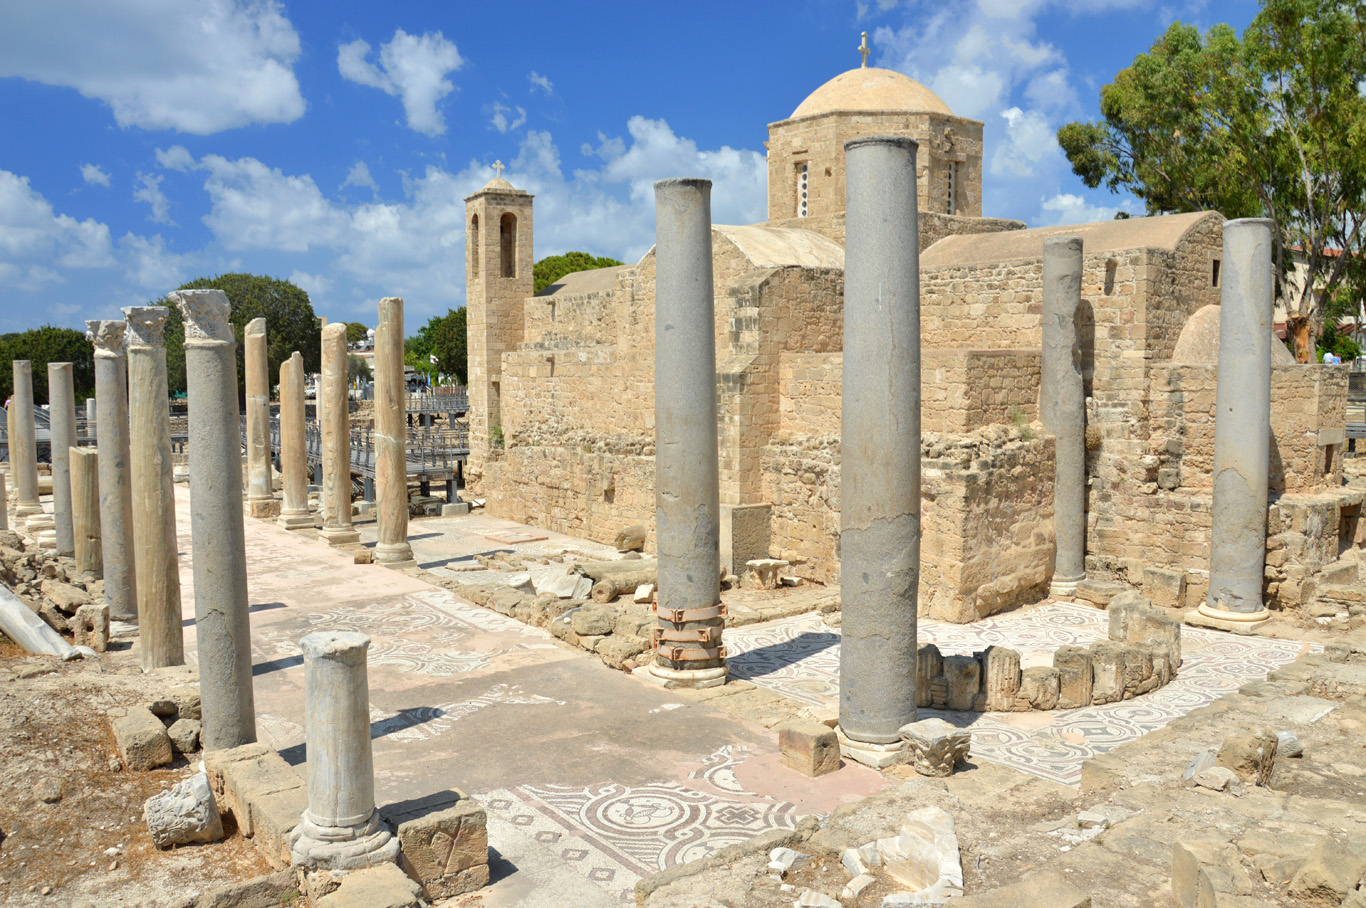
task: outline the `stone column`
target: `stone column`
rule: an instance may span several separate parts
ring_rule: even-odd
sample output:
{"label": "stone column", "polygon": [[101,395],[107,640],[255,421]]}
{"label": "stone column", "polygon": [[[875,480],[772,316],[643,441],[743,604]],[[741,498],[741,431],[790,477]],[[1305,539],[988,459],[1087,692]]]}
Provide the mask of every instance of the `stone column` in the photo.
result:
{"label": "stone column", "polygon": [[840,730],[845,754],[861,762],[882,766],[900,759],[899,729],[916,719],[917,619],[920,542],[920,313],[916,171],[917,142],[902,137],[867,137],[845,143],[847,204],[843,379],[841,410],[841,592],[843,619],[840,658]]}
{"label": "stone column", "polygon": [[114,636],[137,634],[137,588],[134,558],[126,362],[124,349],[126,325],[123,321],[97,320],[87,322],[87,336],[95,346],[95,367],[101,539],[105,597],[110,610],[111,632]]}
{"label": "stone column", "polygon": [[12,362],[13,378],[13,393],[10,405],[13,416],[9,455],[16,496],[15,518],[39,518],[39,521],[29,521],[36,531],[46,515],[39,500],[33,387],[30,360],[16,360]]}
{"label": "stone column", "polygon": [[130,464],[132,469],[133,531],[138,592],[137,601],[141,643],[141,663],[144,671],[184,664],[183,625],[169,414],[169,394],[163,330],[169,309],[156,305],[123,308],[127,329],[127,355],[129,387]]}
{"label": "stone column", "polygon": [[675,179],[656,182],[655,427],[658,589],[655,663],[647,668],[653,679],[669,687],[709,687],[724,684],[727,674],[722,638],[724,616],[719,604],[719,498],[715,334],[710,198],[711,182],[704,179]]}
{"label": "stone column", "polygon": [[1197,610],[1205,618],[1234,629],[1245,629],[1270,618],[1263,601],[1269,479],[1271,354],[1274,281],[1271,256],[1272,222],[1263,218],[1228,221],[1223,225],[1223,260],[1213,473],[1212,534],[1208,601]]}
{"label": "stone column", "polygon": [[241,476],[240,431],[234,341],[228,320],[230,305],[222,290],[175,290],[167,298],[178,306],[184,320],[189,422],[189,461],[197,657],[199,662],[203,729],[201,737],[205,751],[239,746],[256,740]]}
{"label": "stone column", "polygon": [[370,640],[365,634],[344,631],[311,633],[301,640],[305,672],[305,722],[308,805],[290,838],[294,867],[344,870],[365,867],[396,860],[400,847],[375,808],[367,674],[367,653]]}
{"label": "stone column", "polygon": [[359,534],[352,525],[350,452],[346,325],[342,322],[326,326],[322,333],[322,376],[317,405],[322,436],[322,472],[324,523],[319,535],[332,546],[359,543]]}
{"label": "stone column", "polygon": [[247,432],[247,499],[251,516],[260,518],[269,517],[273,506],[273,488],[271,468],[270,431],[270,389],[267,353],[266,322],[265,318],[256,318],[247,324],[244,334],[246,428]]}
{"label": "stone column", "polygon": [[407,540],[409,511],[406,471],[406,392],[403,369],[403,299],[382,298],[379,308],[379,323],[376,329],[374,366],[375,372],[375,464],[377,495],[377,519],[378,539],[374,556],[376,563],[399,564],[413,561],[412,550]]}
{"label": "stone column", "polygon": [[74,554],[74,535],[72,517],[72,493],[70,467],[70,449],[77,441],[73,375],[72,363],[49,363],[48,372],[51,462],[52,466],[53,508],[56,554],[70,556]]}
{"label": "stone column", "polygon": [[97,399],[92,397],[85,400],[85,415],[88,427],[97,424]]}
{"label": "stone column", "polygon": [[280,366],[280,452],[283,482],[283,504],[278,524],[290,530],[314,527],[314,522],[308,504],[307,454],[305,442],[305,381],[302,355],[297,351]]}
{"label": "stone column", "polygon": [[70,453],[75,567],[81,577],[99,580],[103,575],[101,544],[100,501],[98,471],[98,455],[96,449],[87,447],[72,447]]}
{"label": "stone column", "polygon": [[1085,399],[1076,315],[1081,299],[1083,244],[1080,237],[1062,236],[1045,239],[1042,268],[1043,291],[1040,417],[1045,429],[1055,437],[1054,521],[1056,550],[1050,596],[1074,597],[1078,582],[1085,578],[1085,548],[1086,532]]}

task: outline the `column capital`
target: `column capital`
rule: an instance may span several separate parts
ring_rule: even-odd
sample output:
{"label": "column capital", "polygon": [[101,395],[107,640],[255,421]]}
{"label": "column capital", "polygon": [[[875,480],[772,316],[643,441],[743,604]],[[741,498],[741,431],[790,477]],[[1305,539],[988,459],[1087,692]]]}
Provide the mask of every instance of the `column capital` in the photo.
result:
{"label": "column capital", "polygon": [[120,320],[88,320],[86,337],[94,344],[96,358],[122,358],[125,354],[124,345],[125,341],[126,323]]}
{"label": "column capital", "polygon": [[155,305],[151,306],[126,307],[122,310],[126,320],[126,343],[128,348],[159,348],[164,346],[164,326],[170,311],[166,307]]}
{"label": "column capital", "polygon": [[234,343],[229,321],[230,305],[225,293],[217,289],[175,290],[167,298],[178,306],[184,321],[187,343]]}

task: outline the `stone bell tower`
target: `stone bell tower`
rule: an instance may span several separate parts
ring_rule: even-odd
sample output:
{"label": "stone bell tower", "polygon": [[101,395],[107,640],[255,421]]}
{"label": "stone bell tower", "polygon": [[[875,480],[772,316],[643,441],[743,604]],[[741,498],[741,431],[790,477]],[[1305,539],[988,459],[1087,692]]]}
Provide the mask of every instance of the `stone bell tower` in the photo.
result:
{"label": "stone bell tower", "polygon": [[[470,454],[466,472],[467,486],[473,495],[479,493],[486,462],[502,448],[501,393],[501,355],[514,349],[524,336],[523,308],[525,300],[533,295],[532,195],[514,187],[499,175],[466,200],[466,256]],[[501,175],[502,165],[498,161],[494,169]]]}

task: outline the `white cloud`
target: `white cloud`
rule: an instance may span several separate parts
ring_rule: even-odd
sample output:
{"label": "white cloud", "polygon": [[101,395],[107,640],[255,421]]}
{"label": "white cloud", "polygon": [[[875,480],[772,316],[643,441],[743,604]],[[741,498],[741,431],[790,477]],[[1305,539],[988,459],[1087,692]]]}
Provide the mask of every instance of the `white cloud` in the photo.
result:
{"label": "white cloud", "polygon": [[[526,123],[526,110],[519,106],[509,107],[498,102],[494,102],[491,107],[492,113],[490,120],[490,125],[501,133],[505,133],[519,128]],[[514,110],[516,115],[512,117]]]}
{"label": "white cloud", "polygon": [[546,77],[541,75],[533,70],[529,74],[528,78],[531,84],[533,94],[538,89],[542,90],[546,95],[553,94],[553,83]]}
{"label": "white cloud", "polygon": [[345,216],[328,202],[309,175],[289,176],[250,157],[230,161],[218,155],[205,155],[196,166],[209,172],[205,185],[213,207],[203,220],[228,250],[271,249],[289,252],[307,252],[312,248],[336,245],[345,229]]}
{"label": "white cloud", "polygon": [[338,68],[344,78],[401,98],[409,127],[430,136],[442,135],[446,130],[444,118],[437,105],[454,87],[445,75],[460,68],[463,63],[455,45],[438,32],[415,36],[398,29],[391,41],[381,45],[377,66],[367,60],[371,49],[367,42],[360,40],[341,45],[338,52]]}
{"label": "white cloud", "polygon": [[156,223],[174,225],[169,216],[169,201],[159,187],[164,177],[138,172],[138,187],[133,194],[134,200],[148,203],[151,208],[149,219]]}
{"label": "white cloud", "polygon": [[1042,162],[1061,156],[1061,151],[1055,137],[1055,129],[1038,110],[1026,112],[1017,107],[1012,107],[1002,112],[1001,116],[1006,122],[1006,135],[992,155],[990,169],[991,174],[1018,177],[1034,177]]}
{"label": "white cloud", "polygon": [[287,280],[304,290],[308,294],[316,313],[322,297],[328,294],[333,286],[333,281],[321,275],[313,274],[296,269],[288,276]]}
{"label": "white cloud", "polygon": [[163,295],[191,278],[190,269],[195,260],[195,256],[174,254],[167,250],[164,239],[158,234],[146,239],[128,232],[119,242],[119,250],[122,256],[125,277],[136,287],[151,295]]}
{"label": "white cloud", "polygon": [[1126,199],[1117,206],[1103,206],[1090,204],[1079,195],[1068,193],[1060,193],[1041,201],[1041,207],[1045,213],[1043,226],[1063,225],[1113,220],[1120,211],[1133,212],[1132,202]]}
{"label": "white cloud", "polygon": [[92,218],[81,221],[67,215],[55,213],[52,206],[42,195],[31,188],[28,178],[0,169],[0,280],[21,290],[33,290],[65,280],[64,270],[106,267],[114,263],[109,228]]}
{"label": "white cloud", "polygon": [[378,194],[378,187],[365,162],[357,161],[349,170],[346,179],[339,188],[343,189],[350,186],[354,186],[362,188],[368,188]]}
{"label": "white cloud", "polygon": [[89,184],[97,184],[106,187],[110,187],[110,174],[105,171],[98,165],[88,163],[81,166],[80,170],[84,181]]}
{"label": "white cloud", "polygon": [[164,168],[185,172],[193,168],[195,163],[192,154],[183,146],[178,145],[165,149],[156,149],[155,155],[159,164]]}
{"label": "white cloud", "polygon": [[289,123],[303,115],[305,105],[292,67],[300,52],[299,38],[277,0],[213,0],[189,4],[176,0],[46,0],[42,2],[7,4],[0,34],[0,77],[13,76],[78,90],[82,95],[108,103],[119,126],[207,134],[255,123]]}

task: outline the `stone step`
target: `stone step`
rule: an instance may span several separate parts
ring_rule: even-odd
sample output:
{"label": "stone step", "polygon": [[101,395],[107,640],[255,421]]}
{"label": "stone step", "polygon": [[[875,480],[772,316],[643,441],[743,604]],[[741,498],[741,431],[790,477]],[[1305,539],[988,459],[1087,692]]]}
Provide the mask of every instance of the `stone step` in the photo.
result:
{"label": "stone step", "polygon": [[1366,604],[1366,585],[1355,583],[1342,583],[1338,584],[1323,584],[1317,588],[1317,599],[1350,604]]}
{"label": "stone step", "polygon": [[1087,578],[1079,582],[1077,586],[1076,599],[1082,600],[1103,608],[1107,607],[1113,597],[1130,589],[1128,585],[1121,582],[1092,579]]}
{"label": "stone step", "polygon": [[1341,560],[1324,567],[1320,572],[1320,579],[1323,584],[1341,585],[1354,584],[1359,578],[1359,567],[1356,561]]}

